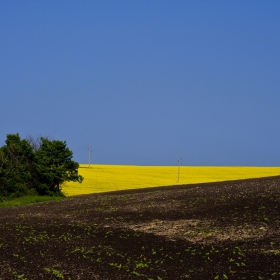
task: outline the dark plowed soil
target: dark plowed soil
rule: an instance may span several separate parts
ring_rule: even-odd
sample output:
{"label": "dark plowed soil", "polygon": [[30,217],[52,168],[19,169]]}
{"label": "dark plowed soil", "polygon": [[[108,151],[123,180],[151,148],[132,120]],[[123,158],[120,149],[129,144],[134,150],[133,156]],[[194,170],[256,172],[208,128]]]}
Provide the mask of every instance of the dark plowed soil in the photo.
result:
{"label": "dark plowed soil", "polygon": [[35,204],[21,207],[0,209],[0,279],[73,279],[113,279],[204,279],[280,279],[280,177],[267,178],[158,188],[79,196],[69,200]]}

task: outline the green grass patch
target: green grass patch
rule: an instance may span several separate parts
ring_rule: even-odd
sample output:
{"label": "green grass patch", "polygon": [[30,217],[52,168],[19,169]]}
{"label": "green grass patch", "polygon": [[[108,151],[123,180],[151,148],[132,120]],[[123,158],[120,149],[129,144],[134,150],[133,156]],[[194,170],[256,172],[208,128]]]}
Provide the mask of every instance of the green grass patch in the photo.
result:
{"label": "green grass patch", "polygon": [[45,196],[33,195],[29,195],[27,196],[26,196],[15,198],[0,197],[0,207],[11,207],[29,204],[44,202],[49,201],[58,201],[68,199],[70,199],[62,196]]}

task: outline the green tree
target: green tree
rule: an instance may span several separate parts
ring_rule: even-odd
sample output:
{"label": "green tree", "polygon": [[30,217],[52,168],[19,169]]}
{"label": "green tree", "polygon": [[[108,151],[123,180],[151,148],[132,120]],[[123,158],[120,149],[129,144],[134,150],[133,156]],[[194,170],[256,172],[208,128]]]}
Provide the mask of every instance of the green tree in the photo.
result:
{"label": "green tree", "polygon": [[73,154],[67,146],[65,140],[64,142],[57,140],[50,140],[46,138],[33,138],[29,136],[25,139],[21,139],[19,134],[8,134],[4,146],[0,147],[0,196],[20,196],[28,193],[29,189],[32,192],[36,191],[39,195],[61,194],[61,184],[68,181],[83,182],[83,177],[78,174],[79,164],[72,160]]}
{"label": "green tree", "polygon": [[33,162],[35,158],[35,154],[32,147],[30,145],[27,140],[20,138],[19,134],[8,134],[4,146],[0,148],[0,194],[5,195],[16,194],[21,195],[25,193],[28,189],[32,187]]}
{"label": "green tree", "polygon": [[40,148],[36,151],[35,155],[35,159],[36,179],[38,182],[36,190],[40,193],[45,191],[46,189],[52,192],[57,193],[61,192],[61,184],[68,181],[72,181],[81,183],[83,181],[83,177],[80,175],[78,173],[79,164],[72,160],[73,154],[66,145],[66,141],[52,140],[45,138],[41,137],[41,143]]}

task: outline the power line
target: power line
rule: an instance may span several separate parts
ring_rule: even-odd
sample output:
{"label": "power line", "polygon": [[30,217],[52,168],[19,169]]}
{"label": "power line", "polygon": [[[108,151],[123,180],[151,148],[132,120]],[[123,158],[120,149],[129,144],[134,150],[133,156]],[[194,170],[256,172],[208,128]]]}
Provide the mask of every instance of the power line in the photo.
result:
{"label": "power line", "polygon": [[92,150],[90,146],[88,149],[88,153],[89,167],[88,168],[90,169],[91,160],[91,156]]}
{"label": "power line", "polygon": [[182,162],[182,158],[179,158],[178,161],[178,183],[180,179],[180,167],[182,163],[181,160]]}

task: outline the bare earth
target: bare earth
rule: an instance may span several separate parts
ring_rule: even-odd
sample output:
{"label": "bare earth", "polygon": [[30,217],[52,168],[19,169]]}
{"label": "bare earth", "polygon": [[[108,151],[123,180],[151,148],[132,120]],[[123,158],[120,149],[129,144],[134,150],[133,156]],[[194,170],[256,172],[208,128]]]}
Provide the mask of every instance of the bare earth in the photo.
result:
{"label": "bare earth", "polygon": [[0,209],[0,280],[21,279],[86,279],[152,279],[156,280],[165,279],[280,279],[280,176],[266,178],[157,188],[114,192],[103,194],[86,195],[59,202],[40,203],[27,206]]}

